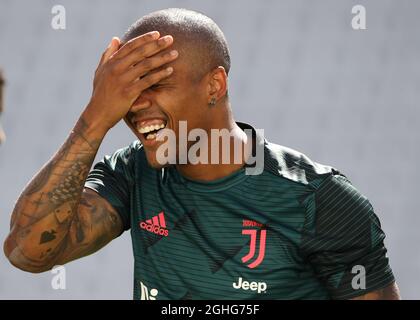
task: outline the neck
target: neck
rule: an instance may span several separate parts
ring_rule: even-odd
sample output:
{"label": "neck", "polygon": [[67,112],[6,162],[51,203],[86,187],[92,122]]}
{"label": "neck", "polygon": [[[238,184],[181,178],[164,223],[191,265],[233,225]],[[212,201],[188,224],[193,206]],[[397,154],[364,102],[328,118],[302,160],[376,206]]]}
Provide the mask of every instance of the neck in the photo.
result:
{"label": "neck", "polygon": [[[176,165],[177,170],[184,176],[192,180],[205,181],[211,181],[225,177],[241,169],[244,165],[246,159],[250,152],[246,143],[247,137],[244,131],[234,121],[230,111],[222,113],[221,118],[213,122],[206,131],[209,138],[207,149],[203,148],[199,148],[196,154],[202,159],[208,159],[207,163],[200,162],[196,164],[189,163],[180,165]],[[219,130],[226,129],[229,133],[229,139],[225,139],[230,143],[223,143],[223,139],[216,137],[212,137],[211,129],[215,129]],[[218,158],[216,152],[216,156],[211,154],[211,152],[217,150],[217,143],[219,146]],[[235,156],[235,145],[237,150]],[[229,160],[227,161],[227,155],[229,155]],[[240,146],[239,151],[238,153],[238,146]]]}

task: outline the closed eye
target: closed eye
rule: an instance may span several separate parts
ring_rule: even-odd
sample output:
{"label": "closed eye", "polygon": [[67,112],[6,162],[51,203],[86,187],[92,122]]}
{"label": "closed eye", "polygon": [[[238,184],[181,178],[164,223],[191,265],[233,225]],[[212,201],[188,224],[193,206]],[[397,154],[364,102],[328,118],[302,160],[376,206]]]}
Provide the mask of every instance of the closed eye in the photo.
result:
{"label": "closed eye", "polygon": [[153,90],[158,88],[162,86],[159,84],[155,84],[149,87],[149,88]]}
{"label": "closed eye", "polygon": [[175,86],[170,83],[165,83],[167,82],[163,83],[159,82],[160,83],[157,83],[149,87],[149,90],[155,90],[170,89],[174,87]]}

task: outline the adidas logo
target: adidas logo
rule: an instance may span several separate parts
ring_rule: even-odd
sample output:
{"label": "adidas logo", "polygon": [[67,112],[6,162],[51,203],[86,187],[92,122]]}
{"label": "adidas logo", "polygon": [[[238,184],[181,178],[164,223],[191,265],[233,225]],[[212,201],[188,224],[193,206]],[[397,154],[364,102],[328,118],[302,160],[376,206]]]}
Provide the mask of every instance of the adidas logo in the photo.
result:
{"label": "adidas logo", "polygon": [[149,291],[149,289],[141,282],[140,281],[140,285],[141,295],[140,300],[156,300],[156,298],[158,294],[158,290],[154,288]]}
{"label": "adidas logo", "polygon": [[169,233],[168,229],[166,229],[166,224],[163,210],[162,212],[161,212],[157,215],[147,220],[140,223],[140,228],[159,235],[167,237]]}

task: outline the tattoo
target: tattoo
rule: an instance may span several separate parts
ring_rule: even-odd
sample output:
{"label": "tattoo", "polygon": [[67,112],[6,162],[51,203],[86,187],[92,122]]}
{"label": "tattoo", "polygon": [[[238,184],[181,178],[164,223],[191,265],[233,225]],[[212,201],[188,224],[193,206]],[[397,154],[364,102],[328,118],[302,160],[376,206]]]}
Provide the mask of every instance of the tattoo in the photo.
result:
{"label": "tattoo", "polygon": [[76,230],[76,237],[77,243],[81,243],[85,239],[85,235],[83,229],[83,227],[78,216],[76,214],[74,221],[75,226]]}
{"label": "tattoo", "polygon": [[34,179],[28,187],[25,192],[25,195],[31,195],[35,193],[40,191],[42,187],[46,184],[51,174],[51,172],[54,166],[54,162],[50,162],[41,170],[37,177],[37,179]]}
{"label": "tattoo", "polygon": [[54,230],[50,230],[52,231],[45,231],[41,234],[41,238],[39,244],[41,244],[52,241],[52,240],[56,239],[56,235],[55,237],[56,231]]}
{"label": "tattoo", "polygon": [[[15,256],[23,260],[22,263],[30,267],[49,264],[58,258],[68,246],[68,242],[74,237],[77,243],[82,243],[86,237],[83,222],[78,215],[78,208],[85,181],[102,139],[88,139],[86,135],[88,126],[81,117],[67,140],[55,155],[32,180],[25,190],[23,191],[16,204],[11,219],[11,233],[7,243],[8,252],[14,252]],[[33,242],[38,240],[38,247],[33,247]],[[69,231],[75,229],[74,235]]]}
{"label": "tattoo", "polygon": [[82,161],[78,160],[63,174],[63,181],[58,184],[52,191],[48,193],[48,197],[49,197],[52,203],[60,205],[62,203],[66,201],[73,200],[77,199],[80,194],[80,188],[82,187],[87,175],[90,166],[89,166]]}
{"label": "tattoo", "polygon": [[[91,211],[93,206],[91,203],[90,203],[88,199],[90,198],[89,194],[87,197],[81,199],[80,204],[80,205],[90,209]],[[96,208],[95,209],[96,211]]]}
{"label": "tattoo", "polygon": [[25,238],[26,236],[30,234],[31,230],[29,227],[28,229],[22,230],[24,231],[19,234],[19,235],[21,238]]}

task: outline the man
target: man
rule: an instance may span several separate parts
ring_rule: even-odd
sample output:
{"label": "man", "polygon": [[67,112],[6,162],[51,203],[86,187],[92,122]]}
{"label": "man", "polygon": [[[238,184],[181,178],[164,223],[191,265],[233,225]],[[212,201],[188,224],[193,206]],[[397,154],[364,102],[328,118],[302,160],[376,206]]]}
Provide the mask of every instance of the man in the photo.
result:
{"label": "man", "polygon": [[[3,89],[5,82],[2,70],[0,68],[0,117],[3,111]],[[5,141],[6,137],[6,136],[3,130],[0,121],[0,144],[1,144]]]}
{"label": "man", "polygon": [[[268,142],[252,127],[234,121],[227,93],[227,77],[230,67],[229,50],[223,33],[211,19],[199,13],[182,9],[167,9],[144,16],[129,28],[122,41],[115,37],[103,54],[95,74],[92,98],[65,143],[33,179],[21,195],[12,214],[10,234],[4,244],[5,253],[13,265],[29,272],[41,272],[95,252],[130,228],[135,262],[134,273],[134,299],[345,299],[358,297],[364,299],[398,299],[399,294],[387,257],[383,241],[385,236],[369,201],[352,186],[346,177],[333,168],[315,163],[299,152]],[[105,134],[123,118],[138,140],[101,161],[88,173]],[[195,145],[191,140],[184,143],[181,132],[187,124],[188,133],[200,129],[200,144],[210,135],[210,141],[196,153],[199,158],[211,154],[215,162],[196,161],[189,156]],[[235,144],[246,150],[234,161],[222,161],[223,155],[210,131],[216,129],[229,132],[228,154],[237,156]],[[246,174],[250,158],[261,149],[264,159],[261,174]],[[170,139],[168,132],[174,132],[176,140],[162,153],[162,148]]]}

